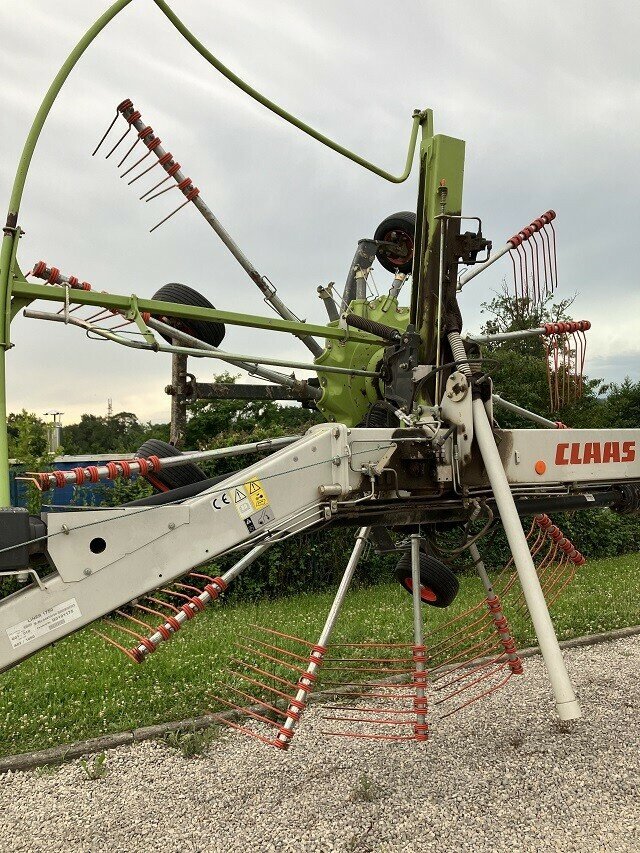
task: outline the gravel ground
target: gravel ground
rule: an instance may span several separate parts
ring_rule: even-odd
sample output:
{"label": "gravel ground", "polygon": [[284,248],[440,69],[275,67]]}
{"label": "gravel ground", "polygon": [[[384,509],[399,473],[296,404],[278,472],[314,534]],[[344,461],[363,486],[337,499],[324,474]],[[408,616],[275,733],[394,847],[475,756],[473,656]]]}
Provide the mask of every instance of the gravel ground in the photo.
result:
{"label": "gravel ground", "polygon": [[526,660],[526,677],[512,680],[506,689],[438,725],[427,744],[401,744],[323,737],[322,707],[314,706],[308,712],[289,752],[284,754],[234,732],[213,742],[204,756],[187,759],[161,742],[147,742],[108,751],[105,777],[89,781],[77,761],[55,770],[8,773],[0,778],[0,850],[5,851],[101,851],[136,853],[187,851],[357,851],[536,851],[640,851],[640,679],[640,637],[567,651],[566,658],[582,703],[584,718],[564,729],[556,723],[540,658]]}

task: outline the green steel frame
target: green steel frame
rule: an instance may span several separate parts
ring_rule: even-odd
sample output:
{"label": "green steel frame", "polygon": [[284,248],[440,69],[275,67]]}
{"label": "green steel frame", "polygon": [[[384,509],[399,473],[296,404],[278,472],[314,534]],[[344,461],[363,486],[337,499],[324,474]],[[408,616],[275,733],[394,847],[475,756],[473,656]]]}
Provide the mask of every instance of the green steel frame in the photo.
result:
{"label": "green steel frame", "polygon": [[[279,107],[236,76],[213,56],[190,31],[163,0],[154,0],[156,5],[180,33],[201,56],[235,85],[281,118],[348,159],[388,181],[399,184],[410,176],[419,129],[421,133],[416,249],[411,304],[411,320],[421,332],[425,353],[432,352],[437,335],[436,316],[438,286],[440,212],[438,188],[444,180],[448,188],[445,214],[459,214],[461,210],[464,142],[443,136],[434,136],[432,111],[413,111],[411,132],[405,166],[401,174],[395,175],[384,170],[335,142]],[[58,93],[80,57],[111,20],[133,0],[117,0],[86,32],[71,52],[54,79],[45,95],[27,136],[14,180],[0,254],[0,507],[10,503],[6,417],[6,351],[11,347],[10,324],[17,311],[37,299],[64,303],[65,293],[63,289],[27,282],[18,265],[17,251],[21,230],[17,220],[29,166],[40,134]],[[160,302],[129,296],[74,290],[69,294],[70,303],[118,309],[135,318],[141,311],[187,319],[204,319],[292,334],[301,333],[344,342],[381,345],[383,341],[369,334],[333,325],[319,325]]]}

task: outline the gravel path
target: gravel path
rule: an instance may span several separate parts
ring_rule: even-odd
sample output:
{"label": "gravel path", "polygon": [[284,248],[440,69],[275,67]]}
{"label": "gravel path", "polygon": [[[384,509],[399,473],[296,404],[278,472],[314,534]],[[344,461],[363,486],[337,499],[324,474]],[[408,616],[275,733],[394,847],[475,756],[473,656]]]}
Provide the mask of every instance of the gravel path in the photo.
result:
{"label": "gravel path", "polygon": [[321,707],[310,708],[289,752],[284,754],[236,733],[213,742],[205,756],[187,759],[163,743],[147,742],[108,751],[106,776],[89,781],[77,761],[53,771],[12,772],[0,777],[0,850],[33,853],[61,851],[107,851],[111,853],[277,851],[474,851],[640,851],[640,638],[632,638],[566,652],[567,662],[582,703],[584,718],[564,731],[556,724],[540,658],[528,659],[523,679],[513,679],[505,690],[440,724],[426,745],[396,744],[322,737]]}

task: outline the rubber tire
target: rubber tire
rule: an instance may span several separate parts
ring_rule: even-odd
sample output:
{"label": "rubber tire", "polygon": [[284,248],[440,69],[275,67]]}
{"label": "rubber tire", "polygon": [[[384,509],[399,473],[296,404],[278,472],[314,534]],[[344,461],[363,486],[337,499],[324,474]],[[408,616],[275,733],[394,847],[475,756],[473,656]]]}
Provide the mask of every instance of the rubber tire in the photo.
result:
{"label": "rubber tire", "polygon": [[[154,315],[158,319],[177,329],[186,333],[210,345],[218,347],[224,338],[226,330],[223,323],[197,320],[185,320]],[[151,297],[156,300],[184,305],[191,305],[203,308],[214,308],[208,299],[195,290],[183,284],[177,283],[168,283],[163,286]],[[172,339],[163,333],[162,337],[172,344]]]}
{"label": "rubber tire", "polygon": [[[193,484],[208,479],[207,475],[194,463],[186,463],[152,473],[153,478],[160,482],[169,490]],[[157,455],[160,459],[183,454],[170,443],[155,439],[148,439],[137,451],[137,456],[147,458],[152,455]],[[152,483],[156,492],[161,491]]]}
{"label": "rubber tire", "polygon": [[412,255],[403,263],[395,263],[386,252],[379,248],[376,253],[378,260],[385,269],[393,273],[398,271],[405,274],[411,273],[413,264],[413,249],[415,245],[416,216],[415,212],[405,211],[390,215],[381,222],[374,234],[374,240],[383,240],[388,239],[389,232],[394,231],[402,232],[411,241]]}
{"label": "rubber tire", "polygon": [[[434,607],[443,608],[449,606],[455,599],[459,590],[459,583],[457,577],[451,569],[433,556],[420,552],[420,579],[421,587],[426,587],[434,595],[433,599],[427,597],[423,594],[421,598],[424,603]],[[411,564],[411,552],[407,551],[402,556],[397,565],[395,573],[396,578],[407,592],[412,594],[411,581],[412,577]]]}

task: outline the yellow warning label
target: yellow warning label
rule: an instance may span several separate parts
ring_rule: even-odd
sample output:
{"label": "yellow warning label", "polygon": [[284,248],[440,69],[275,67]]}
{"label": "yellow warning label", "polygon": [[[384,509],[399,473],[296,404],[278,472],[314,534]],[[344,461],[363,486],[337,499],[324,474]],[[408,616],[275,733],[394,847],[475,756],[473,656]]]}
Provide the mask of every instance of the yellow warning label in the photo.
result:
{"label": "yellow warning label", "polygon": [[253,507],[257,510],[263,509],[269,505],[269,500],[267,496],[266,491],[263,487],[260,480],[255,479],[244,484],[244,488]]}

